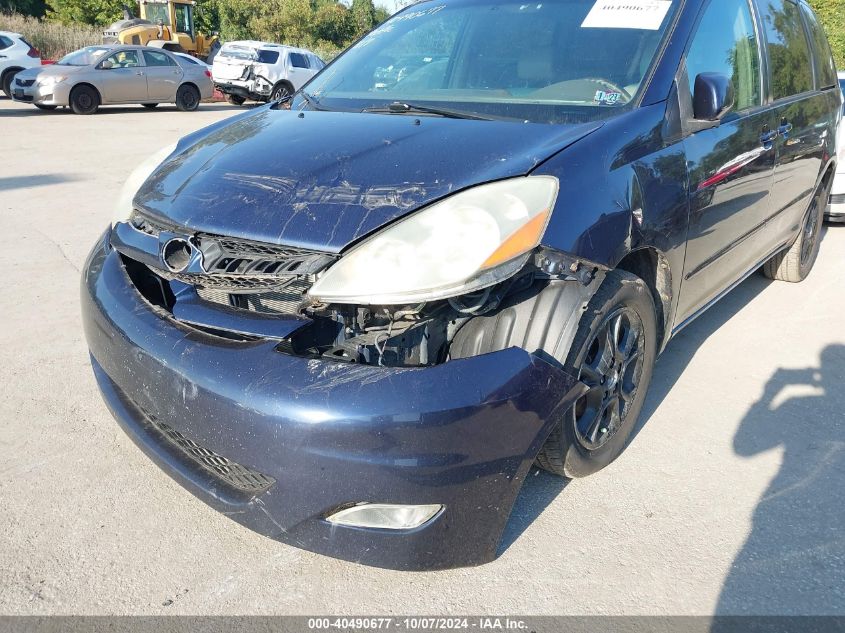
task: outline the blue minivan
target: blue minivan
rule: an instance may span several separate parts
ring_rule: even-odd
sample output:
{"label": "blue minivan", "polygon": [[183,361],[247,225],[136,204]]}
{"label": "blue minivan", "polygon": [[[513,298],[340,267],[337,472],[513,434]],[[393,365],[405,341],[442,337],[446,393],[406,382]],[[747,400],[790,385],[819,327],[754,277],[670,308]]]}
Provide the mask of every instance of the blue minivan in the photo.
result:
{"label": "blue minivan", "polygon": [[158,464],[194,494],[240,523],[285,543],[357,562],[398,569],[429,569],[479,564],[493,559],[515,498],[533,463],[564,477],[584,477],[608,465],[624,449],[641,411],[656,359],[671,337],[758,268],[769,278],[799,282],[810,273],[818,252],[823,214],[836,164],[836,130],[842,115],[842,96],[826,35],[805,2],[787,0],[428,0],[401,11],[344,52],[291,98],[258,107],[187,136],[148,160],[128,180],[110,225],[87,259],[82,284],[83,317],[93,368],[105,401],[126,432]]}

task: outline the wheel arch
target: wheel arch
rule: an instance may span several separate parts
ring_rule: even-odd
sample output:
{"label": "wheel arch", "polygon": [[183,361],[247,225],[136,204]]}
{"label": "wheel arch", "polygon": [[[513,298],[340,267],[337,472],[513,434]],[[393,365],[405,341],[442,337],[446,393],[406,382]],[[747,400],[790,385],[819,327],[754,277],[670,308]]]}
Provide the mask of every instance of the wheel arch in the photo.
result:
{"label": "wheel arch", "polygon": [[21,71],[25,68],[16,66],[12,66],[7,68],[0,74],[0,78],[5,78],[9,73],[14,74]]}
{"label": "wheel arch", "polygon": [[271,95],[273,91],[274,92],[277,87],[281,85],[285,85],[289,90],[291,94],[295,93],[296,91],[291,81],[285,78],[278,81],[273,85],[273,89],[271,91]]}
{"label": "wheel arch", "polygon": [[74,92],[81,87],[86,87],[90,88],[95,91],[96,94],[101,105],[103,103],[102,94],[96,86],[91,83],[87,82],[81,82],[74,85],[70,90],[68,94],[69,100],[72,99]]}
{"label": "wheel arch", "polygon": [[627,253],[618,263],[615,268],[631,273],[642,279],[651,292],[656,311],[656,320],[658,328],[658,351],[662,350],[668,340],[671,329],[672,307],[672,272],[668,257],[658,249],[652,246],[643,246]]}
{"label": "wheel arch", "polygon": [[24,68],[22,67],[13,66],[6,69],[0,75],[0,88],[4,84],[8,76],[14,76],[15,74],[24,70]]}

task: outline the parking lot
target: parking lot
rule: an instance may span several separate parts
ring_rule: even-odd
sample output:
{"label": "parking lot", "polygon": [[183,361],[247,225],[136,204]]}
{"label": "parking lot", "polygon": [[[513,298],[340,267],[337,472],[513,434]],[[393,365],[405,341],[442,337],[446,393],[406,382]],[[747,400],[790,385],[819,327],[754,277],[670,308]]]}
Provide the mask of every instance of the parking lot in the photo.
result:
{"label": "parking lot", "polygon": [[100,399],[90,367],[78,312],[79,274],[87,252],[111,219],[111,204],[131,170],[148,155],[185,134],[242,110],[225,104],[203,104],[197,113],[180,113],[173,106],[105,108],[96,116],[45,113],[0,97],[0,134],[4,151],[0,171],[0,261],[6,271],[0,334],[0,531],[0,614],[364,614],[451,613],[592,614],[845,613],[845,415],[845,227],[827,226],[815,270],[803,284],[772,283],[756,273],[678,336],[658,362],[640,429],[622,458],[595,476],[568,483],[534,469],[514,509],[498,559],[483,567],[428,573],[407,573],[375,569],[307,553],[252,533],[198,501],[149,461],[121,431]]}

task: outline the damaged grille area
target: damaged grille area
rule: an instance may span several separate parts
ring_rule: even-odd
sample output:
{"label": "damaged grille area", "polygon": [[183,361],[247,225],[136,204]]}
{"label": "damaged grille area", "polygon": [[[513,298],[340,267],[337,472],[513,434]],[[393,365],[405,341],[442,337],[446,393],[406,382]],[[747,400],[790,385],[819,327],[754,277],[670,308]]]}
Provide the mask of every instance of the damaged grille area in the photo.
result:
{"label": "damaged grille area", "polygon": [[196,443],[168,425],[156,419],[152,416],[148,416],[149,421],[161,434],[165,439],[175,447],[189,460],[233,488],[246,493],[259,494],[265,491],[275,484],[275,479],[257,471],[230,460]]}
{"label": "damaged grille area", "polygon": [[[202,271],[173,272],[157,268],[152,272],[165,279],[178,281],[195,287],[200,297],[209,302],[270,314],[295,314],[305,299],[305,294],[316,279],[316,274],[331,264],[337,256],[322,252],[194,231],[190,238],[202,253]],[[135,210],[130,220],[135,229],[152,236],[160,237],[162,233],[184,233],[184,230],[160,224]]]}
{"label": "damaged grille area", "polygon": [[297,314],[305,294],[313,282],[311,278],[306,279],[295,279],[288,285],[281,289],[245,294],[230,293],[225,290],[220,290],[206,286],[197,288],[197,293],[203,300],[217,304],[245,309],[257,312],[272,314]]}

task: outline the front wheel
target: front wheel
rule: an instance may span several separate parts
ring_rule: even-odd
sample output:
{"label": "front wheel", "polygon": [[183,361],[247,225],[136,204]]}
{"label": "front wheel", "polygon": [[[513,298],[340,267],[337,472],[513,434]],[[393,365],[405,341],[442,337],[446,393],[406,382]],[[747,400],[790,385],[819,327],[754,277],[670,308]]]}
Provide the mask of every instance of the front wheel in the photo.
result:
{"label": "front wheel", "polygon": [[458,330],[450,346],[449,357],[453,359],[475,356],[513,347],[520,347],[560,367],[587,386],[587,391],[557,420],[536,461],[539,467],[568,478],[587,476],[605,467],[622,452],[639,416],[651,378],[658,343],[655,306],[650,289],[641,279],[625,271],[615,270],[607,273],[600,287],[585,305],[578,282],[554,282],[540,289],[531,289],[508,297],[496,311],[472,318]]}
{"label": "front wheel", "polygon": [[551,472],[570,478],[587,476],[605,467],[621,454],[636,424],[650,383],[657,350],[656,312],[650,290],[641,279],[623,270],[610,271],[580,319],[577,331],[564,366],[588,388],[555,426],[537,458],[538,465]]}
{"label": "front wheel", "polygon": [[200,95],[199,91],[194,85],[184,84],[178,88],[176,99],[176,105],[178,110],[183,111],[194,111],[198,108],[200,100]]}
{"label": "front wheel", "polygon": [[84,115],[88,115],[96,113],[100,104],[100,98],[98,93],[93,87],[85,85],[81,85],[74,88],[70,95],[70,104],[71,108],[75,114]]}

